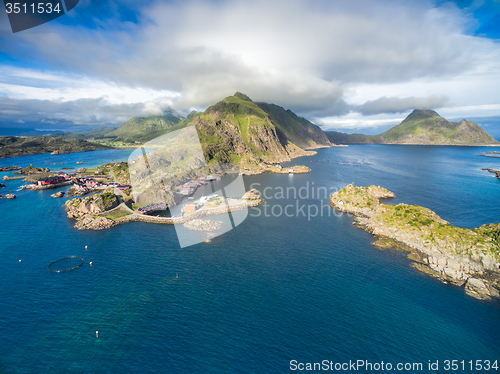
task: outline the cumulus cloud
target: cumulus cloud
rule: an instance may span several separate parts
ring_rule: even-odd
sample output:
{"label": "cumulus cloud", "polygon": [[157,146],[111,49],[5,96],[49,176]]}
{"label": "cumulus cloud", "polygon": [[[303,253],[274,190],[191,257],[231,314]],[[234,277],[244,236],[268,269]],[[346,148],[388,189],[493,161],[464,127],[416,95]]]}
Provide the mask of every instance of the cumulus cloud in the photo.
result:
{"label": "cumulus cloud", "polygon": [[161,115],[166,108],[159,105],[153,102],[126,104],[112,104],[108,102],[103,98],[80,99],[71,101],[53,100],[25,99],[16,99],[0,97],[0,123],[9,124],[12,118],[18,118],[17,123],[27,123],[32,124],[41,123],[55,125],[55,124],[66,125],[120,125],[131,118],[137,116]]}
{"label": "cumulus cloud", "polygon": [[[488,66],[497,66],[500,48],[494,41],[463,34],[470,20],[465,13],[449,5],[434,7],[431,2],[413,2],[393,0],[322,1],[306,2],[298,0],[214,1],[187,0],[182,2],[132,2],[137,13],[135,22],[119,22],[112,17],[99,20],[97,27],[67,26],[54,22],[15,35],[0,32],[0,50],[16,58],[29,56],[53,71],[57,69],[107,83],[100,90],[110,104],[116,96],[107,92],[113,84],[119,90],[144,90],[179,93],[172,103],[178,109],[207,106],[237,91],[244,92],[255,101],[273,102],[295,111],[302,115],[318,117],[345,114],[351,110],[358,110],[364,114],[401,112],[411,108],[443,106],[447,103],[448,92],[438,92],[412,97],[414,93],[378,95],[357,103],[349,103],[349,90],[358,85],[403,84],[417,80],[435,80],[452,79]],[[74,103],[83,97],[96,99],[96,94],[87,92],[83,86],[77,86],[76,93],[62,92],[64,100]],[[94,5],[89,1],[82,1],[73,12],[88,10]],[[0,90],[11,95],[18,88],[1,86]],[[17,77],[14,85],[26,87],[31,85]],[[123,111],[128,114],[134,100],[129,98]],[[71,108],[80,122],[82,117],[75,106]],[[103,110],[102,118],[109,118],[109,111]],[[3,83],[13,85],[14,77]],[[159,98],[147,98],[155,103]],[[47,98],[45,90],[40,97]]]}
{"label": "cumulus cloud", "polygon": [[412,109],[420,109],[439,108],[444,106],[448,103],[449,99],[445,96],[414,97],[407,97],[403,98],[393,97],[384,97],[369,101],[352,109],[365,115],[371,115],[383,113],[398,113],[405,112]]}

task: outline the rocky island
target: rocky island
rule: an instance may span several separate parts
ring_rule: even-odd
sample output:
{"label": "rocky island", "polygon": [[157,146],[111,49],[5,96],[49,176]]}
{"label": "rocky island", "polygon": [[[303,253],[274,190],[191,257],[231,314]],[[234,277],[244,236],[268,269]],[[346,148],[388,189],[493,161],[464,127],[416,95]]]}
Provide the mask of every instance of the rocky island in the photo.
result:
{"label": "rocky island", "polygon": [[0,172],[6,172],[19,170],[22,168],[18,166],[9,166],[7,167],[0,167]]}
{"label": "rocky island", "polygon": [[379,239],[373,244],[380,248],[394,247],[410,252],[408,257],[414,261],[413,266],[417,269],[445,282],[464,287],[467,294],[478,299],[488,299],[499,296],[500,282],[500,224],[489,224],[471,230],[452,226],[432,211],[420,206],[403,204],[393,205],[382,204],[379,199],[394,197],[394,193],[378,186],[361,187],[349,185],[330,196],[331,207],[340,211],[354,214],[354,225],[375,235]]}

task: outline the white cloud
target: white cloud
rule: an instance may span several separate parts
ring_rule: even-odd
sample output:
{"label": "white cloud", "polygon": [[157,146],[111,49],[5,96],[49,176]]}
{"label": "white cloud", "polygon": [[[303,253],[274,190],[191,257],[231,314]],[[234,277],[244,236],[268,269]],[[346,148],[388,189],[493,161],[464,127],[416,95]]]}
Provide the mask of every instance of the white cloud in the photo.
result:
{"label": "white cloud", "polygon": [[448,103],[448,98],[444,96],[410,97],[399,98],[397,97],[389,97],[383,96],[383,97],[373,100],[368,101],[361,105],[355,107],[355,111],[359,112],[364,115],[370,115],[384,113],[405,112],[412,109],[416,109],[439,108],[444,106]]}
{"label": "white cloud", "polygon": [[362,131],[365,129],[369,129],[373,132],[378,133],[382,132],[386,128],[397,125],[403,121],[407,114],[402,116],[401,114],[383,115],[364,116],[358,113],[350,113],[346,115],[327,117],[315,120],[315,123],[319,125],[324,131],[335,130],[345,131],[349,133]]}
{"label": "white cloud", "polygon": [[133,87],[108,81],[93,79],[85,76],[51,73],[29,69],[25,69],[3,66],[0,70],[0,92],[12,98],[23,99],[37,99],[70,101],[85,98],[99,98],[105,96],[107,101],[112,104],[134,103],[152,101],[166,101],[168,105],[173,105],[180,100],[180,93],[164,90],[160,90],[143,87]]}
{"label": "white cloud", "polygon": [[20,99],[7,98],[0,96],[0,123],[10,123],[12,118],[18,118],[17,123],[38,123],[80,125],[119,125],[136,116],[148,116],[154,114],[161,114],[167,107],[161,107],[155,102],[113,104],[109,102],[104,98],[88,98],[68,101],[58,100]]}
{"label": "white cloud", "polygon": [[[58,102],[76,102],[82,99],[95,99],[106,108],[106,119],[118,104],[127,104],[127,109],[145,101],[140,113],[155,113],[166,105],[185,110],[194,107],[205,107],[237,91],[245,92],[255,101],[273,102],[310,117],[344,116],[349,110],[359,110],[366,114],[401,111],[426,106],[456,108],[476,106],[479,116],[485,105],[500,103],[499,82],[500,46],[493,41],[463,34],[471,20],[468,15],[450,5],[436,8],[429,2],[386,1],[378,0],[307,2],[297,0],[204,2],[195,0],[169,3],[157,2],[138,9],[138,24],[126,23],[117,26],[115,20],[102,21],[100,28],[66,27],[53,23],[0,39],[0,49],[17,57],[29,52],[35,60],[52,68],[46,71],[0,68],[0,94],[17,99],[42,99]],[[359,117],[356,123],[360,126],[379,119]]]}

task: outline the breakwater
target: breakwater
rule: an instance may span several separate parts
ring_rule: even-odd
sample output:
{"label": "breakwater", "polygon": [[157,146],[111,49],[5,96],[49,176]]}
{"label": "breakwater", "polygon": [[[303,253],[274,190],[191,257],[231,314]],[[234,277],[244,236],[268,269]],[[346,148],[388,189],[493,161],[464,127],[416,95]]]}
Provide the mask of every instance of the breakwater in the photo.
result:
{"label": "breakwater", "polygon": [[44,190],[67,186],[72,184],[75,182],[71,181],[67,181],[59,183],[48,185],[38,185],[32,184],[28,185],[24,185],[19,188],[23,189],[26,189],[38,191],[39,190]]}
{"label": "breakwater", "polygon": [[160,217],[145,215],[134,213],[118,219],[111,219],[104,216],[109,212],[105,212],[100,215],[86,215],[77,221],[75,228],[81,229],[98,230],[107,229],[120,224],[124,224],[130,222],[144,222],[158,224],[183,224],[189,221],[206,216],[218,215],[234,211],[244,210],[250,207],[257,206],[263,203],[265,199],[259,198],[260,199],[244,201],[244,203],[231,205],[225,205],[213,208],[209,208],[205,207],[195,212],[185,216],[179,217]]}

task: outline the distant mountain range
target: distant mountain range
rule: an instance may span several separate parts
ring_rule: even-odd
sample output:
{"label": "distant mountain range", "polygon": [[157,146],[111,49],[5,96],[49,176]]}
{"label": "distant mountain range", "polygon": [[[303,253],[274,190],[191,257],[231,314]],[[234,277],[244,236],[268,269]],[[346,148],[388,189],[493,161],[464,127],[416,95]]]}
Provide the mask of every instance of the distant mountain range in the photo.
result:
{"label": "distant mountain range", "polygon": [[[116,127],[98,127],[100,128],[93,129],[89,131],[69,132],[55,132],[44,135],[43,136],[58,138],[63,139],[82,139],[86,140],[100,138],[117,129]],[[39,136],[34,134],[33,135],[25,134],[21,134],[27,136]]]}
{"label": "distant mountain range", "polygon": [[[237,92],[234,96],[230,96],[201,112],[192,111],[185,119],[170,109],[159,116],[135,117],[126,122],[118,128],[104,127],[85,132],[59,132],[48,134],[38,138],[24,138],[4,137],[0,144],[0,157],[4,157],[57,151],[63,153],[106,148],[97,143],[114,145],[117,141],[132,145],[140,145],[167,133],[192,125],[196,126],[206,159],[243,165],[289,161],[293,158],[312,154],[308,150],[332,146],[336,144],[411,144],[434,145],[500,145],[497,141],[474,122],[463,120],[457,123],[448,121],[432,110],[415,110],[400,124],[378,135],[348,134],[332,131],[325,132],[307,120],[275,104],[253,102],[247,95]],[[96,142],[90,143],[84,140]]]}
{"label": "distant mountain range", "polygon": [[395,126],[381,134],[377,135],[348,134],[332,131],[326,131],[329,140],[335,143],[356,144],[410,144],[433,145],[499,145],[500,143],[487,133],[484,129],[474,122],[463,120],[459,122],[451,122],[442,117],[433,110],[426,109],[424,110],[415,110],[404,120],[399,125]]}

